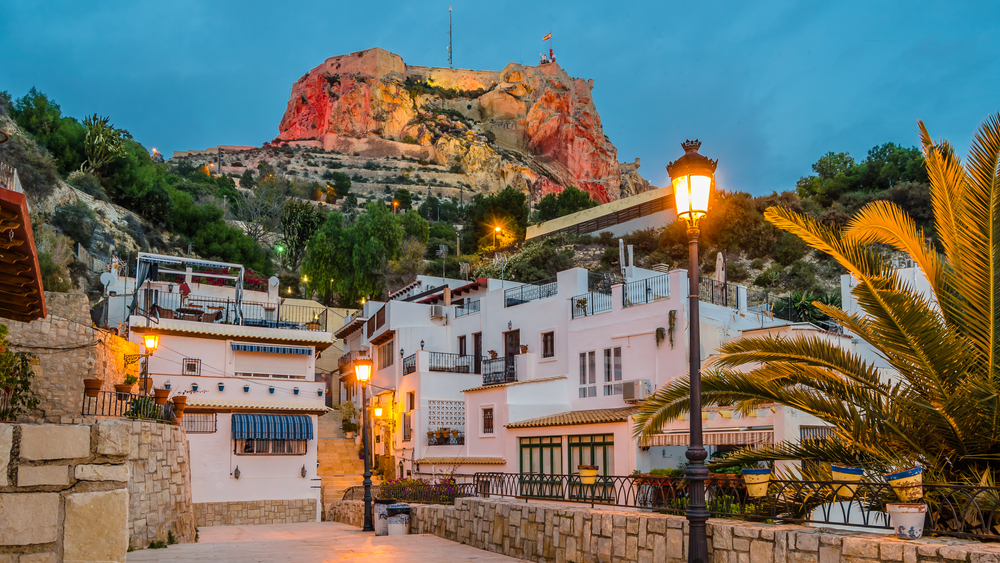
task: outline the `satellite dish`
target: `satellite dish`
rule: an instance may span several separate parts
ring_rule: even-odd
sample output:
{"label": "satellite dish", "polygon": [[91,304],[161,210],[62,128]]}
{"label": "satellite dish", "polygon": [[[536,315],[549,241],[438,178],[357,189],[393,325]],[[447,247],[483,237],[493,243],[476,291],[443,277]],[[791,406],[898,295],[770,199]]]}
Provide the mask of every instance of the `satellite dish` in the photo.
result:
{"label": "satellite dish", "polygon": [[101,274],[100,279],[101,283],[106,287],[113,283],[117,280],[117,276],[109,272],[105,272]]}
{"label": "satellite dish", "polygon": [[271,276],[268,281],[269,285],[274,286],[276,286],[275,287],[279,285],[279,281],[278,277],[274,276]]}

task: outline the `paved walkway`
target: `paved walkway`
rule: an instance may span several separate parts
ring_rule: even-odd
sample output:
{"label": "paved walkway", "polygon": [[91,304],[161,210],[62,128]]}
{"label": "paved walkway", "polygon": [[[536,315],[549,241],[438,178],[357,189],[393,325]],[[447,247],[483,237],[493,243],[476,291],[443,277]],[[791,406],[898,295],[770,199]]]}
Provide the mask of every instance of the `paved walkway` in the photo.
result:
{"label": "paved walkway", "polygon": [[143,549],[127,554],[127,563],[153,562],[160,563],[201,562],[234,563],[309,563],[377,561],[381,563],[437,563],[443,560],[453,563],[471,562],[480,563],[519,563],[521,560],[481,550],[430,535],[389,536],[377,537],[352,526],[338,523],[317,523],[199,528],[199,543],[172,545],[165,549]]}

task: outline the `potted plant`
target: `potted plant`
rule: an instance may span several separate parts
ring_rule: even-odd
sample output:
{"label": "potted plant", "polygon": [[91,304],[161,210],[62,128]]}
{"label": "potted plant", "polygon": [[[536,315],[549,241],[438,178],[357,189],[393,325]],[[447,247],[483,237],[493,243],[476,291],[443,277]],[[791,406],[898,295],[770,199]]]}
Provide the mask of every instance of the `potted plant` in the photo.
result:
{"label": "potted plant", "polygon": [[250,390],[250,385],[248,384],[244,384],[243,389],[245,393],[248,393]]}
{"label": "potted plant", "polygon": [[[855,483],[860,482],[863,476],[863,469],[859,467],[831,465],[832,480],[837,481],[841,481],[849,483]],[[858,485],[850,484],[845,485],[835,485],[836,491],[839,497],[851,498],[855,496]]]}
{"label": "potted plant", "polygon": [[744,468],[742,471],[743,479],[746,484],[747,494],[752,497],[758,498],[766,496],[771,473],[771,468]]}
{"label": "potted plant", "polygon": [[520,344],[519,349],[520,347],[520,353],[522,354],[526,354],[528,351],[528,345],[524,344]]}
{"label": "potted plant", "polygon": [[587,298],[582,298],[575,300],[576,306],[578,310],[582,311],[583,315],[587,317],[587,308],[588,302]]}
{"label": "potted plant", "polygon": [[448,432],[448,430],[444,428],[438,428],[436,431],[436,436],[439,441],[443,441]]}
{"label": "potted plant", "polygon": [[318,331],[320,328],[320,324],[314,320],[308,323],[307,324],[307,330],[314,331]]}
{"label": "potted plant", "polygon": [[916,466],[906,469],[886,474],[885,477],[887,481],[892,487],[901,501],[905,503],[918,500],[923,497],[922,484],[922,467]]}
{"label": "potted plant", "polygon": [[584,485],[594,485],[595,483],[599,468],[595,465],[578,465],[578,470],[581,482]]}
{"label": "potted plant", "polygon": [[154,400],[155,404],[160,405],[164,405],[167,401],[170,393],[170,389],[154,389]]}
{"label": "potted plant", "polygon": [[192,391],[198,392],[199,384],[197,383],[192,383]]}
{"label": "potted plant", "polygon": [[225,390],[224,389],[225,385],[224,382],[219,382],[218,385],[218,389],[220,392]]}
{"label": "potted plant", "polygon": [[172,400],[173,404],[173,410],[179,423],[182,420],[184,412],[186,408],[186,401],[187,397],[183,395],[177,395],[179,396],[174,396]]}
{"label": "potted plant", "polygon": [[457,439],[459,436],[459,430],[457,429],[452,429],[451,432],[451,437]]}
{"label": "potted plant", "polygon": [[101,389],[103,383],[101,379],[84,379],[85,395],[87,397],[97,397]]}
{"label": "potted plant", "polygon": [[364,459],[364,447],[361,445],[359,445],[358,448],[358,453],[359,459]]}
{"label": "potted plant", "polygon": [[498,357],[498,353],[494,350],[489,350],[488,352],[490,356],[491,359],[495,359]]}
{"label": "potted plant", "polygon": [[927,505],[922,503],[888,503],[886,507],[890,517],[893,530],[897,537],[904,539],[919,539],[922,535],[927,509]]}
{"label": "potted plant", "polygon": [[317,395],[320,397],[322,397],[323,393],[323,389],[321,388],[319,389],[317,389]]}
{"label": "potted plant", "polygon": [[349,438],[353,437],[353,433],[356,429],[355,419],[356,415],[356,409],[354,403],[351,401],[344,401],[337,407],[341,414],[342,422],[342,429]]}
{"label": "potted plant", "polygon": [[127,399],[127,397],[131,392],[138,379],[135,375],[130,374],[126,375],[122,384],[114,384],[117,394],[117,399],[120,401]]}
{"label": "potted plant", "polygon": [[430,431],[427,431],[428,444],[430,445],[430,444],[435,438],[435,432],[432,430],[428,430]]}
{"label": "potted plant", "polygon": [[270,394],[274,394],[275,390],[275,388],[274,386],[270,386],[269,388],[269,392]]}
{"label": "potted plant", "polygon": [[294,387],[293,389],[293,393],[294,395],[298,395],[299,393],[299,389],[298,387]]}
{"label": "potted plant", "polygon": [[169,390],[171,389],[171,383],[168,379],[164,384],[164,389]]}
{"label": "potted plant", "polygon": [[350,421],[346,421],[342,423],[342,429],[344,432],[347,439],[353,439],[357,426],[354,422]]}

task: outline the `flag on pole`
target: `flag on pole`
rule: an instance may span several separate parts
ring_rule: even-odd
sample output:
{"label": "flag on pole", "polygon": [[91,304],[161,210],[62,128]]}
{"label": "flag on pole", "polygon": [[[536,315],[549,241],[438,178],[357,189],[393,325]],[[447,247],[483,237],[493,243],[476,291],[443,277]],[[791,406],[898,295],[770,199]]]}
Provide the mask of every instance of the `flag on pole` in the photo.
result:
{"label": "flag on pole", "polygon": [[551,32],[550,32],[543,37],[543,41],[550,40],[551,38]]}

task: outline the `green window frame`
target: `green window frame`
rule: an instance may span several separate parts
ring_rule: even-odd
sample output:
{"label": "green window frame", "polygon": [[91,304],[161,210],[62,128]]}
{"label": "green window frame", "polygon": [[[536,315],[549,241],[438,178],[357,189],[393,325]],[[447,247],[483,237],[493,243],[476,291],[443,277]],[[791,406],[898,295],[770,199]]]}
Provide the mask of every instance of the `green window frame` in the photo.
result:
{"label": "green window frame", "polygon": [[614,475],[614,434],[599,434],[597,435],[582,435],[568,436],[568,444],[570,473],[577,474],[577,465],[597,465],[599,469],[599,475],[607,476]]}
{"label": "green window frame", "polygon": [[519,437],[520,474],[519,478],[520,496],[527,498],[564,498],[564,492],[562,484],[562,477],[553,477],[563,474],[563,459],[562,455],[563,441],[562,436],[547,436],[543,437]]}

